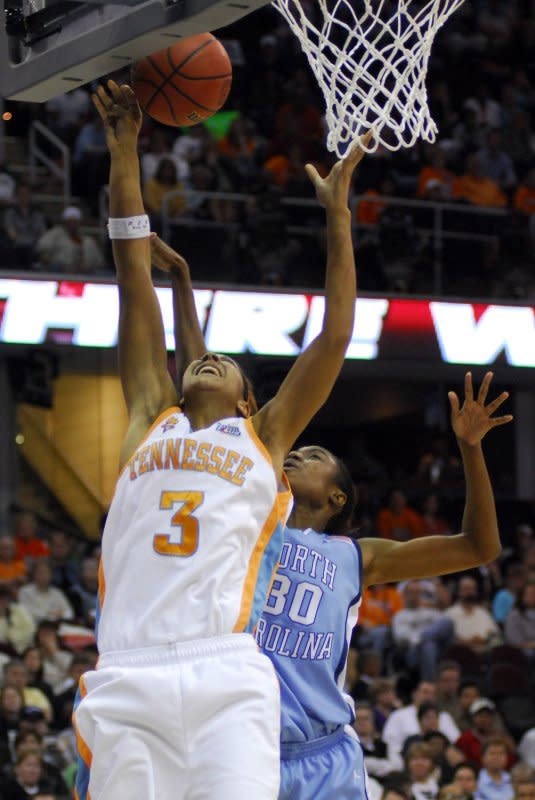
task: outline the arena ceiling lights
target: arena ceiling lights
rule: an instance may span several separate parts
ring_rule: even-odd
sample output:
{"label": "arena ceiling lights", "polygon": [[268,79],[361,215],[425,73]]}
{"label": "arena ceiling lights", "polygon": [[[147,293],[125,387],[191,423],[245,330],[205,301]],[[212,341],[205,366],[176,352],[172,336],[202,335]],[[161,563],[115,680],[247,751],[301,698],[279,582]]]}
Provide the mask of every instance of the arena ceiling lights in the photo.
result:
{"label": "arena ceiling lights", "polygon": [[[498,361],[512,367],[535,368],[535,307],[529,306],[376,297],[366,296],[357,301],[355,331],[347,353],[347,359],[371,361],[415,361],[465,365],[490,365]],[[115,284],[103,283],[0,278],[0,343],[34,345],[46,343],[94,348],[113,348],[117,342],[118,314],[118,293]],[[265,356],[295,357],[320,332],[325,302],[321,295],[290,293],[197,289],[194,297],[209,350],[237,354],[247,353]],[[174,350],[171,288],[158,287],[157,292],[162,311],[168,350]]]}

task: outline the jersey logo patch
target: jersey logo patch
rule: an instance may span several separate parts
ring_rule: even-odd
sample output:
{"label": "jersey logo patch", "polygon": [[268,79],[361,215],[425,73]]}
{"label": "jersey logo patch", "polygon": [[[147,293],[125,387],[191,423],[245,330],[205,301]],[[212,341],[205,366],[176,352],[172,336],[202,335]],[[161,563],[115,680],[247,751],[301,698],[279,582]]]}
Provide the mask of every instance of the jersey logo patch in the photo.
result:
{"label": "jersey logo patch", "polygon": [[171,430],[176,426],[178,422],[178,418],[175,416],[171,416],[161,425],[162,431],[165,433],[170,430]]}
{"label": "jersey logo patch", "polygon": [[218,423],[216,425],[216,430],[221,433],[230,435],[235,436],[241,436],[241,432],[238,426],[230,424]]}

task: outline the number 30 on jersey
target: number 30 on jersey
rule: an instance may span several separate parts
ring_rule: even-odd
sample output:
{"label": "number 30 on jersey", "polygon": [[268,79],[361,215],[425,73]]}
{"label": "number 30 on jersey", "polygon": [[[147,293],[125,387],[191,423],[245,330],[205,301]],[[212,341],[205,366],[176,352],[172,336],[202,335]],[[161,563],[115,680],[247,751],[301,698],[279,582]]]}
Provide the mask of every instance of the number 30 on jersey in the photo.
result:
{"label": "number 30 on jersey", "polygon": [[173,529],[177,528],[181,529],[180,541],[172,541],[172,534],[156,533],[153,538],[153,547],[156,553],[167,556],[182,557],[189,557],[196,552],[199,542],[199,520],[193,513],[202,505],[204,498],[204,493],[199,491],[162,491],[160,499],[160,511],[174,511],[169,524]]}

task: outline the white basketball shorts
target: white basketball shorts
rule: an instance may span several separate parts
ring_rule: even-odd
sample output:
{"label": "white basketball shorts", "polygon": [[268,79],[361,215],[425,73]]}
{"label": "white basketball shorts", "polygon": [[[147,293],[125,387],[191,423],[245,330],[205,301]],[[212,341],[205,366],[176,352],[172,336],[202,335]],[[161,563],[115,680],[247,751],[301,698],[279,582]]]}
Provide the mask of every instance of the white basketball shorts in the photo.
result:
{"label": "white basketball shorts", "polygon": [[279,747],[280,725],[279,685],[271,661],[260,652],[250,634],[234,634],[210,639],[103,655],[96,670],[84,674],[80,687],[82,697],[73,715],[81,757],[89,771],[85,787],[91,800],[274,800],[278,797],[280,774]]}

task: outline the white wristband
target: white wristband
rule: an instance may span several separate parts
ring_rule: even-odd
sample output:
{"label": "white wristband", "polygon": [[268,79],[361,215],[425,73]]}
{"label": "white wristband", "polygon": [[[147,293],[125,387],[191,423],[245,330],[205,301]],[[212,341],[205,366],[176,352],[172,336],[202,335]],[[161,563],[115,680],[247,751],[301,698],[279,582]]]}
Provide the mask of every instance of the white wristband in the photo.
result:
{"label": "white wristband", "polygon": [[108,223],[108,235],[111,240],[136,239],[149,237],[150,233],[150,225],[149,218],[146,214],[125,218],[109,218]]}

